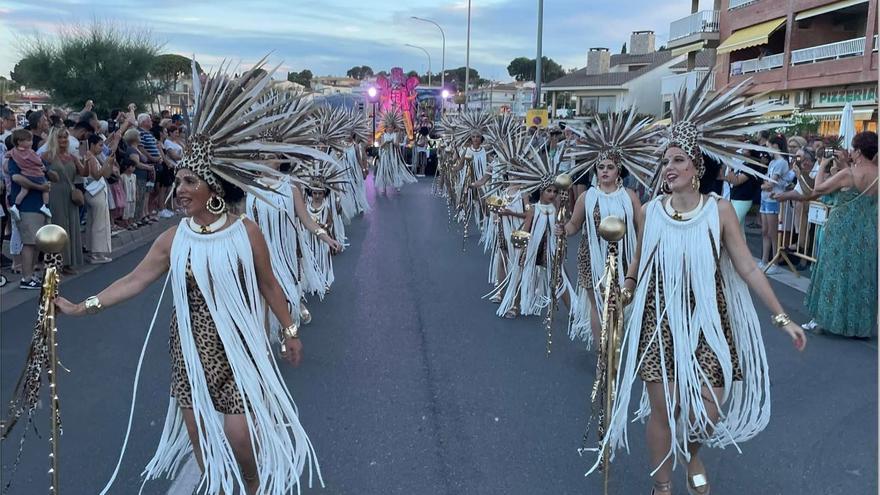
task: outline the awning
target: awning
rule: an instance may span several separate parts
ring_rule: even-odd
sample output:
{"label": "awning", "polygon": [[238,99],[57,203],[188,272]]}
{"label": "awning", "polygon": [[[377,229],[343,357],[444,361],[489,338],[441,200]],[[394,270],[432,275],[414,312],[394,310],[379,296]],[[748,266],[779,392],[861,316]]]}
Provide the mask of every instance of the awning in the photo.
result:
{"label": "awning", "polygon": [[699,51],[705,46],[706,42],[704,41],[699,41],[694,43],[693,43],[676,48],[671,50],[671,56],[675,57],[695,51]]}
{"label": "awning", "polygon": [[782,17],[733,32],[726,40],[719,45],[716,51],[717,54],[722,54],[754,46],[768,43],[769,36],[780,27],[785,24],[786,17]]}
{"label": "awning", "polygon": [[[821,109],[807,110],[802,114],[811,116],[821,121],[836,121],[840,120],[843,108],[839,109]],[[875,107],[860,107],[854,109],[854,120],[861,121],[871,120],[875,111]]]}
{"label": "awning", "polygon": [[794,19],[798,21],[827,13],[863,3],[866,3],[870,0],[841,0],[836,2],[811,9],[798,13]]}

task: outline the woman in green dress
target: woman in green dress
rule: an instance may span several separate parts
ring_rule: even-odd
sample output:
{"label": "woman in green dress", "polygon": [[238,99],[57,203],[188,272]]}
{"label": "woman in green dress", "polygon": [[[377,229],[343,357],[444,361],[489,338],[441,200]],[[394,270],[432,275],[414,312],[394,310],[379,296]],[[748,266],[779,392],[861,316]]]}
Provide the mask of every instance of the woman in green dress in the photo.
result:
{"label": "woman in green dress", "polygon": [[846,337],[869,338],[877,332],[877,249],[878,245],[877,222],[877,195],[878,169],[876,160],[878,137],[876,133],[868,131],[857,134],[852,140],[852,152],[836,151],[837,162],[851,164],[817,186],[806,199],[814,199],[826,195],[831,196],[834,205],[827,219],[820,247],[820,255],[811,277],[811,284],[807,294],[806,305],[812,319],[810,330],[821,331]]}
{"label": "woman in green dress", "polygon": [[[50,209],[52,213],[51,222],[65,229],[68,235],[68,242],[62,253],[64,266],[61,273],[68,274],[75,273],[73,267],[83,264],[82,239],[79,217],[79,206],[73,202],[74,180],[77,175],[84,175],[85,169],[80,160],[69,152],[69,132],[64,126],[51,128],[47,142],[47,147],[42,156],[43,160],[48,164],[48,170],[56,175],[58,180],[52,184],[52,188],[50,192]],[[83,197],[80,191],[79,198]]]}

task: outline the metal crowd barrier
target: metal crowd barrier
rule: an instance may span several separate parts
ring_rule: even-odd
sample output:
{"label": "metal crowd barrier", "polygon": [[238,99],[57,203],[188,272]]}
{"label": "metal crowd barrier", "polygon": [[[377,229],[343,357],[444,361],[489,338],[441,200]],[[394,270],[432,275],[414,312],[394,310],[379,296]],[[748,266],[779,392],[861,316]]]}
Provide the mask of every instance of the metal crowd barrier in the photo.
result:
{"label": "metal crowd barrier", "polygon": [[[780,201],[776,253],[765,269],[775,265],[780,259],[784,261],[791,272],[800,277],[800,274],[792,262],[792,258],[814,263],[818,260],[820,243],[825,222],[830,211],[830,205],[817,201],[804,202],[792,201]],[[794,249],[790,249],[793,245]]]}

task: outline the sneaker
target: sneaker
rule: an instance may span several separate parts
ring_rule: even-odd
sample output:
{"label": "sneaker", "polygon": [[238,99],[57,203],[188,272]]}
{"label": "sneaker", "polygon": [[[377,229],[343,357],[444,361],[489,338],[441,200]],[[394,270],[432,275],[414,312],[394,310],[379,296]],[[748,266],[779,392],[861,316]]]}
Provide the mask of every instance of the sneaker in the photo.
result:
{"label": "sneaker", "polygon": [[41,283],[33,278],[27,279],[29,280],[21,279],[19,287],[20,289],[31,290],[41,290]]}
{"label": "sneaker", "polygon": [[44,204],[45,205],[42,205],[39,211],[44,214],[47,218],[51,219],[52,218],[52,214],[49,208],[49,206]]}
{"label": "sneaker", "polygon": [[17,205],[12,205],[8,210],[12,218],[17,222],[21,220],[21,216],[19,211],[17,207]]}
{"label": "sneaker", "polygon": [[766,275],[771,275],[778,274],[780,271],[779,267],[774,265],[775,266],[770,266],[766,269],[765,274]]}
{"label": "sneaker", "polygon": [[818,325],[818,323],[813,319],[810,320],[810,321],[801,325],[801,328],[806,331],[811,331],[815,329]]}
{"label": "sneaker", "polygon": [[174,213],[171,210],[165,209],[158,214],[162,218],[170,218],[174,217]]}
{"label": "sneaker", "polygon": [[101,255],[93,255],[89,260],[90,265],[91,264],[100,264],[109,263],[113,260],[111,258]]}

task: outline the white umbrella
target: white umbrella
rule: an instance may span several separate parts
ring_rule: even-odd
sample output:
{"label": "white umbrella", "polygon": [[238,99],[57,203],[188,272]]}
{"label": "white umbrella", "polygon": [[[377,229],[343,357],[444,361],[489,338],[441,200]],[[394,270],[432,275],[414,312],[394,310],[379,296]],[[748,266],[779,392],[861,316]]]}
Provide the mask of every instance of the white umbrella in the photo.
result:
{"label": "white umbrella", "polygon": [[853,107],[851,102],[847,102],[841,114],[840,127],[838,134],[841,138],[843,147],[848,150],[851,150],[851,143],[856,133]]}

